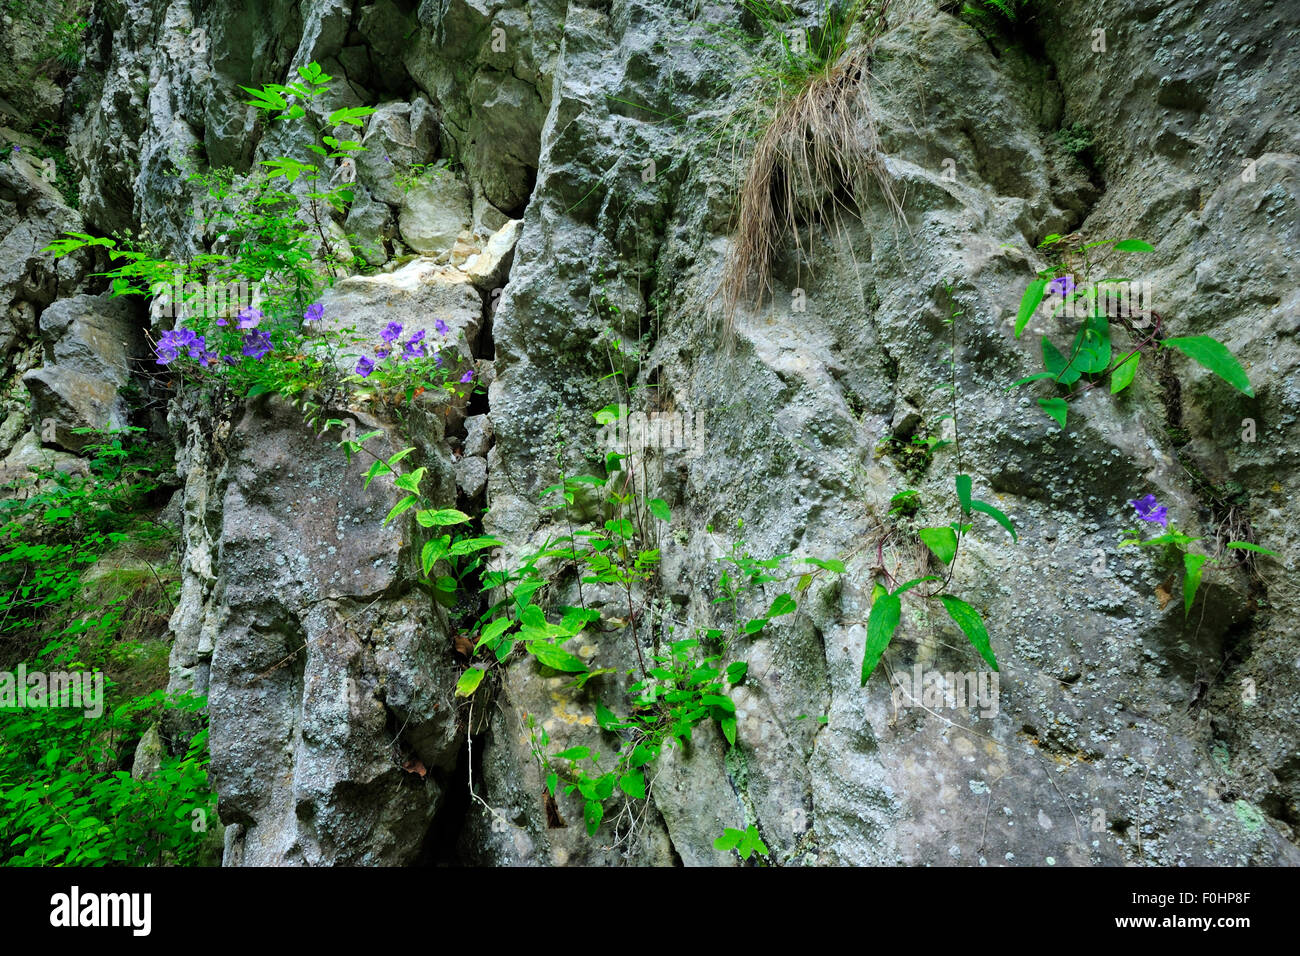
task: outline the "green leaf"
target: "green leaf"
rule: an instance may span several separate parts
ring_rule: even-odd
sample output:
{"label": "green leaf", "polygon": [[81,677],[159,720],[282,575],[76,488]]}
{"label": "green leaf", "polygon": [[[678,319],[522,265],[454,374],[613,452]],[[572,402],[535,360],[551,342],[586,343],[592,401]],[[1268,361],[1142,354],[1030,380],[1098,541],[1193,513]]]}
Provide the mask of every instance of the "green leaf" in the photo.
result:
{"label": "green leaf", "polygon": [[957,537],[953,528],[945,526],[919,529],[919,536],[929,549],[945,564],[952,561],[956,554],[957,548]]}
{"label": "green leaf", "polygon": [[1061,385],[1070,386],[1080,378],[1081,374],[1080,369],[1069,363],[1050,340],[1045,335],[1041,342],[1044,366]]}
{"label": "green leaf", "polygon": [[822,569],[841,574],[845,573],[846,568],[843,562],[836,559],[829,559],[825,560],[814,558],[804,558],[800,563],[809,564]]}
{"label": "green leaf", "polygon": [[1108,319],[1102,314],[1093,314],[1086,319],[1076,335],[1072,348],[1073,359],[1070,367],[1084,374],[1097,374],[1106,370],[1110,364],[1112,352]]}
{"label": "green leaf", "polygon": [[1126,239],[1116,242],[1113,248],[1117,251],[1124,252],[1155,252],[1154,246],[1140,239]]}
{"label": "green leaf", "polygon": [[616,421],[621,417],[624,411],[624,407],[616,404],[610,404],[594,413],[594,417],[597,423],[601,425],[606,425]]}
{"label": "green leaf", "polygon": [[[899,587],[892,593],[899,597],[907,591],[920,584],[925,582],[942,580],[939,576],[930,575],[919,578],[910,580]],[[877,583],[876,587],[880,587],[883,592],[884,588]]]}
{"label": "green leaf", "polygon": [[969,604],[952,595],[945,594],[938,597],[950,616],[993,670],[998,671],[998,666],[992,651],[989,636],[980,616]]}
{"label": "green leaf", "polygon": [[671,513],[666,501],[656,498],[647,500],[647,506],[652,515],[661,521],[668,522],[671,520]]}
{"label": "green leaf", "polygon": [[743,631],[747,634],[754,634],[760,632],[768,622],[768,618],[758,618],[749,620],[745,625]]}
{"label": "green leaf", "polygon": [[597,701],[596,708],[596,718],[598,726],[604,730],[612,730],[617,728],[619,724],[618,719],[615,714],[601,703]]}
{"label": "green leaf", "polygon": [[713,845],[719,851],[728,851],[734,849],[739,846],[740,842],[744,836],[744,831],[732,828],[725,828],[723,836],[716,838]]}
{"label": "green leaf", "polygon": [[501,541],[492,537],[476,537],[459,539],[450,547],[449,554],[453,556],[463,556],[480,550],[503,545]]}
{"label": "green leaf", "polygon": [[587,672],[587,667],[581,659],[557,646],[540,642],[534,642],[528,645],[528,650],[544,665],[558,671],[574,673]]}
{"label": "green leaf", "polygon": [[1264,554],[1275,557],[1279,557],[1279,553],[1248,542],[1236,541],[1227,543],[1226,547],[1230,549],[1237,549],[1250,551]]}
{"label": "green leaf", "polygon": [[414,505],[418,500],[417,495],[411,494],[400,500],[390,511],[384,520],[385,525],[395,517],[403,513]]}
{"label": "green leaf", "polygon": [[726,675],[728,682],[734,685],[739,683],[746,676],[749,664],[743,661],[730,664],[726,669]]}
{"label": "green leaf", "polygon": [[1162,345],[1176,348],[1229,383],[1249,397],[1255,397],[1245,371],[1237,360],[1225,346],[1210,336],[1188,336],[1163,339]]}
{"label": "green leaf", "polygon": [[577,746],[566,750],[556,755],[556,759],[561,760],[565,760],[576,761],[589,758],[590,754],[590,749],[585,746]]}
{"label": "green leaf", "polygon": [[425,576],[430,575],[437,561],[446,556],[449,540],[449,535],[441,538],[427,542],[423,547],[421,554],[421,566]]}
{"label": "green leaf", "polygon": [[780,616],[794,612],[798,606],[790,595],[787,593],[778,596],[773,602],[766,616],[769,618]]}
{"label": "green leaf", "polygon": [[700,697],[702,705],[717,707],[727,713],[734,713],[735,709],[735,704],[730,698],[724,695],[714,694],[705,694]]}
{"label": "green leaf", "polygon": [[1006,391],[1010,391],[1015,388],[1036,381],[1044,379],[1055,379],[1056,377],[1052,372],[1043,372],[1031,375],[1016,381],[1006,388]]}
{"label": "green leaf", "polygon": [[972,500],[971,496],[972,492],[972,479],[970,475],[960,474],[955,477],[956,488],[962,513],[968,513],[971,509]]}
{"label": "green leaf", "polygon": [[455,692],[457,696],[469,697],[473,694],[480,684],[486,672],[483,668],[474,667],[467,670],[463,673],[457,682]]}
{"label": "green leaf", "polygon": [[584,806],[584,818],[588,835],[594,837],[598,830],[603,816],[603,806],[598,800],[587,800]]}
{"label": "green leaf", "polygon": [[1112,373],[1110,390],[1112,394],[1118,393],[1131,384],[1136,374],[1140,360],[1140,353],[1134,352],[1118,366]]}
{"label": "green leaf", "polygon": [[327,124],[332,126],[340,124],[347,124],[360,127],[364,125],[360,118],[373,113],[375,109],[368,107],[347,107],[332,112],[327,119]]}
{"label": "green leaf", "polygon": [[1043,299],[1048,283],[1047,279],[1039,279],[1030,283],[1022,297],[1015,325],[1014,335],[1017,339]]}
{"label": "green leaf", "polygon": [[1184,556],[1185,574],[1183,587],[1184,593],[1185,619],[1189,613],[1202,579],[1203,566],[1209,558],[1205,555],[1185,552]]}
{"label": "green leaf", "polygon": [[1017,540],[1016,531],[1011,521],[1005,514],[995,507],[983,501],[976,500],[971,502],[971,509],[978,512],[985,514],[991,517],[1006,529],[1012,537],[1013,541]]}
{"label": "green leaf", "polygon": [[619,787],[625,794],[636,799],[646,799],[646,786],[643,772],[637,768],[619,777]]}
{"label": "green leaf", "polygon": [[1037,399],[1038,403],[1049,416],[1056,420],[1061,428],[1064,428],[1067,420],[1068,406],[1065,400],[1059,397],[1054,397],[1047,399]]}
{"label": "green leaf", "polygon": [[494,641],[503,635],[515,623],[506,617],[502,617],[494,620],[484,627],[475,646],[475,652],[483,646]]}
{"label": "green leaf", "polygon": [[724,736],[733,748],[736,743],[736,736],[737,720],[734,715],[728,715],[718,719],[719,724]]}
{"label": "green leaf", "polygon": [[471,517],[456,509],[427,509],[416,512],[417,522],[424,527],[445,526],[469,522]]}
{"label": "green leaf", "polygon": [[869,614],[866,644],[861,674],[861,685],[865,686],[900,623],[901,615],[901,602],[898,596],[886,593],[880,596],[874,601]]}

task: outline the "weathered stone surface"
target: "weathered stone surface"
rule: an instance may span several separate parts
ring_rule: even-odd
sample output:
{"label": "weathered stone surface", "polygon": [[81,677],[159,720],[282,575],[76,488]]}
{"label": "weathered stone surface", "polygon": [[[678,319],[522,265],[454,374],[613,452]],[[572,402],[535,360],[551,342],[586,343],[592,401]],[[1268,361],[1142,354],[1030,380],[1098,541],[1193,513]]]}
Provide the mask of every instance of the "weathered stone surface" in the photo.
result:
{"label": "weathered stone surface", "polygon": [[[445,652],[444,623],[420,592],[411,590],[403,526],[381,523],[391,503],[391,484],[380,481],[363,490],[364,463],[348,465],[303,428],[287,405],[254,405],[232,432],[228,484],[222,508],[220,592],[224,618],[212,657],[209,697],[212,728],[212,773],[220,794],[222,820],[243,826],[225,852],[247,865],[344,863],[388,865],[414,861],[444,794],[438,776],[452,768],[458,744],[455,713],[446,689],[456,677]],[[449,469],[443,463],[442,479],[426,482],[434,492],[447,482]],[[359,431],[379,423],[359,416]]]}
{"label": "weathered stone surface", "polygon": [[484,458],[466,455],[456,461],[454,469],[457,486],[466,497],[470,499],[477,498],[483,491],[486,485],[488,471],[487,464]]}
{"label": "weathered stone surface", "polygon": [[443,172],[421,180],[404,193],[398,222],[402,238],[410,247],[418,252],[436,256],[448,254],[460,235],[470,228],[472,214],[469,188],[449,173]]}

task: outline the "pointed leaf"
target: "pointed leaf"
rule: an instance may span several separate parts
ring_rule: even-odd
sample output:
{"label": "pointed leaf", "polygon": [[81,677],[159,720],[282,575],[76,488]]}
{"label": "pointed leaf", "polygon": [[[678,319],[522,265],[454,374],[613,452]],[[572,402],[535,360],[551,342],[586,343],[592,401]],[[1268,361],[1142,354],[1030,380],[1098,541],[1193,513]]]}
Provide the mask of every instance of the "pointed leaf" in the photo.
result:
{"label": "pointed leaf", "polygon": [[1189,336],[1164,339],[1161,344],[1176,348],[1229,383],[1249,397],[1255,397],[1251,387],[1246,373],[1238,361],[1224,345],[1210,336]]}
{"label": "pointed leaf", "polygon": [[1064,428],[1067,420],[1068,406],[1065,400],[1059,397],[1054,397],[1049,399],[1038,399],[1038,403],[1049,416],[1056,420],[1061,428]]}
{"label": "pointed leaf", "polygon": [[1205,555],[1186,552],[1184,554],[1185,573],[1183,589],[1184,595],[1185,617],[1189,614],[1202,578],[1203,566],[1209,558]]}
{"label": "pointed leaf", "polygon": [[1133,381],[1140,363],[1140,353],[1134,352],[1112,372],[1110,391],[1113,395],[1124,389]]}
{"label": "pointed leaf", "polygon": [[457,682],[455,694],[458,696],[468,697],[473,694],[482,681],[486,671],[482,668],[474,668],[466,669]]}
{"label": "pointed leaf", "polygon": [[969,604],[952,595],[945,594],[938,597],[950,616],[993,670],[997,672],[998,666],[992,651],[989,636],[980,616]]}
{"label": "pointed leaf", "polygon": [[1030,283],[1022,297],[1015,325],[1014,336],[1018,338],[1043,299],[1048,283],[1047,279],[1039,279]]}
{"label": "pointed leaf", "polygon": [[919,531],[920,538],[933,553],[945,564],[952,561],[957,551],[957,537],[955,531],[950,527],[945,527],[924,528]]}
{"label": "pointed leaf", "polygon": [[972,510],[985,514],[991,517],[1005,528],[1009,533],[1014,541],[1017,540],[1016,532],[1012,523],[1006,515],[994,506],[982,501],[976,500],[971,503]]}
{"label": "pointed leaf", "polygon": [[972,479],[970,475],[962,474],[958,474],[955,479],[956,488],[962,513],[965,514],[971,510]]}
{"label": "pointed leaf", "polygon": [[861,685],[865,686],[898,627],[901,616],[901,601],[896,595],[884,594],[874,602],[869,615],[867,631],[867,637],[861,674]]}

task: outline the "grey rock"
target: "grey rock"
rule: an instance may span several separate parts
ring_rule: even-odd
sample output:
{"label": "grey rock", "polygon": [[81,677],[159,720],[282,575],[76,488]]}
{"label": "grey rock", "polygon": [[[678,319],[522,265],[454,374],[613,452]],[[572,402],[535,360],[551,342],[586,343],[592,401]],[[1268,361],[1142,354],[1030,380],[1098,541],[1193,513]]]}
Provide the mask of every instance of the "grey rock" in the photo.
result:
{"label": "grey rock", "polygon": [[480,457],[466,455],[455,462],[454,469],[457,486],[468,499],[476,499],[483,491],[487,482],[488,468],[486,460]]}
{"label": "grey rock", "polygon": [[468,186],[449,173],[443,172],[427,178],[414,185],[402,197],[399,227],[402,238],[415,251],[437,256],[449,254],[461,234],[471,227],[471,202]]}
{"label": "grey rock", "polygon": [[467,456],[486,457],[492,440],[492,422],[487,414],[468,416],[465,421],[466,437],[464,442],[463,453]]}

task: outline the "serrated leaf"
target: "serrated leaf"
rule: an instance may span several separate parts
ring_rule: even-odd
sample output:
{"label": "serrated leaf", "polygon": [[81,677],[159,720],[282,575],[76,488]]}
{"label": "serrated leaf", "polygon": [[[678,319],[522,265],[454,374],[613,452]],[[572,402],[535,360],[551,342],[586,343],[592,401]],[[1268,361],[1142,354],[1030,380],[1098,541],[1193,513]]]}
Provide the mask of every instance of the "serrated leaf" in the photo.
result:
{"label": "serrated leaf", "polygon": [[779,595],[773,602],[766,615],[769,618],[780,616],[794,612],[797,608],[797,604],[788,593]]}
{"label": "serrated leaf", "polygon": [[1176,348],[1235,387],[1249,397],[1255,397],[1245,371],[1237,360],[1225,346],[1217,340],[1209,336],[1188,336],[1163,339],[1161,345]]}
{"label": "serrated leaf", "polygon": [[636,799],[646,799],[646,789],[644,775],[641,770],[636,769],[622,775],[619,779],[619,787],[625,794]]}
{"label": "serrated leaf", "polygon": [[470,517],[457,509],[427,509],[416,512],[417,522],[424,527],[432,527],[454,525],[470,521]]}
{"label": "serrated leaf", "polygon": [[1038,279],[1030,283],[1022,297],[1015,325],[1014,336],[1018,338],[1043,299],[1048,283],[1047,279]]}
{"label": "serrated leaf", "polygon": [[656,498],[647,500],[647,506],[652,515],[661,521],[668,522],[671,520],[671,513],[666,501]]}
{"label": "serrated leaf", "polygon": [[744,625],[744,634],[754,634],[760,632],[768,622],[768,618],[758,618],[750,620]]}
{"label": "serrated leaf", "polygon": [[898,627],[901,617],[901,600],[895,595],[886,593],[880,596],[874,601],[869,614],[867,630],[867,637],[861,674],[861,685],[865,686]]}
{"label": "serrated leaf", "polygon": [[594,837],[598,830],[604,813],[602,804],[598,801],[594,800],[587,800],[584,806],[584,818],[588,835]]}
{"label": "serrated leaf", "polygon": [[596,718],[598,726],[604,730],[612,730],[617,728],[619,724],[618,719],[615,714],[601,703],[597,701],[596,708]]}
{"label": "serrated leaf", "polygon": [[450,548],[449,554],[455,556],[463,556],[480,550],[500,546],[504,543],[492,537],[476,537],[457,540]]}
{"label": "serrated leaf", "polygon": [[449,537],[444,535],[442,538],[427,542],[423,547],[421,553],[421,566],[425,576],[430,575],[438,560],[446,556]]}
{"label": "serrated leaf", "polygon": [[737,720],[734,715],[731,715],[720,718],[718,722],[724,736],[733,748],[736,743]]}
{"label": "serrated leaf", "polygon": [[945,564],[952,561],[956,554],[958,543],[955,531],[950,527],[945,526],[920,529],[918,533],[923,543]]}
{"label": "serrated leaf", "polygon": [[1116,242],[1113,248],[1117,251],[1124,252],[1155,252],[1154,246],[1140,239],[1126,239]]}
{"label": "serrated leaf", "polygon": [[945,594],[938,597],[950,616],[967,637],[975,648],[995,672],[999,669],[991,648],[989,636],[980,616],[969,604],[952,595]]}
{"label": "serrated leaf", "polygon": [[746,676],[749,664],[743,661],[730,664],[726,669],[726,675],[728,682],[734,685],[739,683]]}
{"label": "serrated leaf", "polygon": [[557,754],[555,759],[575,761],[579,760],[586,759],[590,756],[590,749],[585,746],[576,746],[578,747],[569,748]]}

